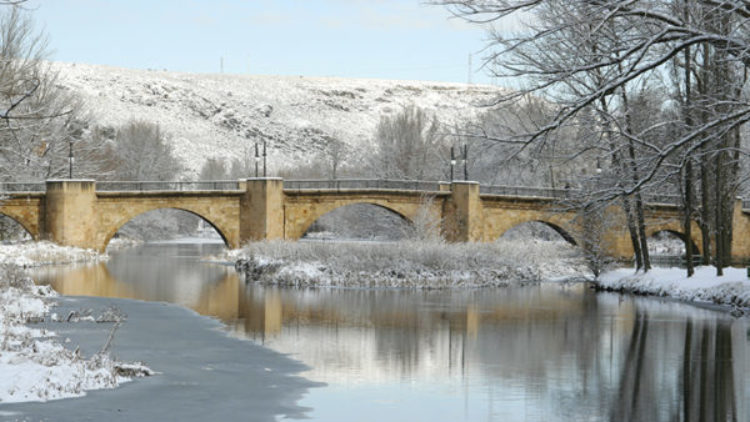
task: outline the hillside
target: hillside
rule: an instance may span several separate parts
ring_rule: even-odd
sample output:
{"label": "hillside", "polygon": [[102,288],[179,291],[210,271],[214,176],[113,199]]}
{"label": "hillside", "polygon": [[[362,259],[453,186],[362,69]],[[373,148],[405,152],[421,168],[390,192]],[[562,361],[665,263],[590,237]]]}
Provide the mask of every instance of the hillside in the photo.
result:
{"label": "hillside", "polygon": [[270,168],[308,161],[325,146],[332,135],[362,154],[370,150],[369,143],[380,116],[397,112],[405,105],[413,104],[435,113],[442,123],[455,124],[471,119],[481,111],[481,106],[501,91],[496,87],[435,82],[309,77],[179,73],[175,72],[126,69],[95,65],[54,63],[60,75],[60,84],[81,95],[96,125],[116,127],[131,119],[143,119],[158,123],[171,138],[177,154],[192,172],[196,172],[207,157],[241,158],[256,141],[268,140]]}

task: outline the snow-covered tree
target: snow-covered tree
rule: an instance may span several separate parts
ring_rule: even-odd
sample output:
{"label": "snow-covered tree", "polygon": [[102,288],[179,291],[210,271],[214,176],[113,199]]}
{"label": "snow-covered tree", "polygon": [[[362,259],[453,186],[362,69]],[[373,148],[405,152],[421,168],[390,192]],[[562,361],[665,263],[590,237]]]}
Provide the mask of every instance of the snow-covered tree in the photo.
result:
{"label": "snow-covered tree", "polygon": [[19,7],[22,2],[4,1],[0,5],[12,5],[0,12],[0,178],[6,180],[42,180],[67,174],[67,160],[69,141],[78,139],[81,133],[79,127],[85,116],[81,113],[78,98],[58,86],[56,74],[44,60],[47,54],[47,42],[44,34],[36,31],[30,16],[30,11]]}
{"label": "snow-covered tree", "polygon": [[117,162],[114,173],[114,178],[119,180],[134,181],[174,181],[184,170],[179,160],[174,154],[173,148],[158,125],[144,121],[134,120],[127,123],[117,131],[113,153]]}
{"label": "snow-covered tree", "polygon": [[444,179],[448,162],[447,158],[448,140],[435,117],[430,117],[427,112],[415,106],[408,106],[394,116],[383,115],[377,127],[374,139],[376,147],[376,151],[371,161],[372,172],[379,177],[390,179],[417,180],[433,180]]}
{"label": "snow-covered tree", "polygon": [[[468,20],[488,24],[507,18],[523,16],[527,23],[524,29],[512,35],[494,31],[487,66],[498,78],[510,77],[522,81],[527,88],[501,96],[497,103],[512,102],[531,94],[545,98],[555,105],[555,112],[544,124],[519,136],[494,139],[522,150],[545,144],[562,129],[587,125],[591,140],[582,144],[580,149],[597,151],[605,166],[595,199],[602,204],[620,198],[629,215],[628,222],[636,251],[640,248],[644,267],[648,267],[642,218],[644,197],[649,191],[662,192],[663,187],[671,183],[674,192],[682,192],[686,232],[695,217],[701,224],[704,237],[712,236],[716,248],[714,261],[719,273],[731,255],[731,208],[737,187],[740,152],[740,127],[750,119],[750,104],[743,93],[750,56],[750,4],[741,0],[565,0],[435,0]],[[633,99],[645,87],[654,83],[664,89],[661,108],[639,118]]]}

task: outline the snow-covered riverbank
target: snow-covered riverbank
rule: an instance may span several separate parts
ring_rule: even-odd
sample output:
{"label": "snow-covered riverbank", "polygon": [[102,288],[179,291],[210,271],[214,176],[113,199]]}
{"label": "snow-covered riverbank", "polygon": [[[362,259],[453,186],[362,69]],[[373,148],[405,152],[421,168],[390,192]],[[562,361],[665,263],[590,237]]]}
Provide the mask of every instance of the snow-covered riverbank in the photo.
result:
{"label": "snow-covered riverbank", "polygon": [[[56,293],[47,286],[36,286],[28,276],[16,266],[6,265],[0,267],[0,403],[32,401],[43,401],[84,395],[86,390],[113,388],[135,376],[149,375],[151,370],[139,364],[126,364],[112,360],[104,347],[101,352],[85,358],[79,352],[66,349],[54,332],[26,325],[32,323],[42,321],[49,317]],[[100,316],[99,321],[112,325],[117,322]]]}
{"label": "snow-covered riverbank", "polygon": [[655,268],[646,273],[636,272],[632,269],[619,269],[607,272],[601,275],[597,281],[599,287],[606,290],[620,291],[641,294],[672,297],[683,300],[695,302],[712,303],[742,307],[750,307],[750,279],[745,268],[725,268],[723,277],[716,277],[716,268],[708,266],[697,267],[693,277],[687,278],[685,269],[677,268]]}
{"label": "snow-covered riverbank", "polygon": [[[27,325],[49,319],[61,319],[51,313],[57,293],[47,286],[36,286],[21,267],[103,260],[105,256],[89,250],[59,246],[46,242],[11,245],[0,245],[0,403],[32,401],[43,401],[84,395],[86,390],[113,388],[135,376],[149,375],[151,370],[139,364],[125,364],[112,360],[105,349],[88,357],[64,347],[61,342],[66,341],[56,337],[54,332]],[[119,322],[100,314],[99,321],[111,325]]]}
{"label": "snow-covered riverbank", "polygon": [[26,242],[15,244],[0,244],[0,264],[12,264],[21,267],[32,267],[45,265],[62,264],[82,262],[93,262],[106,260],[108,257],[93,250],[72,247],[60,246],[50,242]]}
{"label": "snow-covered riverbank", "polygon": [[587,272],[585,265],[577,250],[562,242],[534,241],[500,241],[495,242],[457,244],[414,242],[377,243],[336,242],[332,243],[274,241],[253,243],[242,249],[229,252],[229,258],[235,260],[249,278],[258,283],[297,286],[347,286],[370,287],[447,288],[501,286],[546,280],[586,276]]}

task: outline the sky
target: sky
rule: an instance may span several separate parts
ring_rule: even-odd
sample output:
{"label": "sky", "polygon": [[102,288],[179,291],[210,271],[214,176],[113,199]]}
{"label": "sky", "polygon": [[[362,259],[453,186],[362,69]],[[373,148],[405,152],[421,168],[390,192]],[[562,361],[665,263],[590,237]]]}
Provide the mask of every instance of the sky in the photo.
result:
{"label": "sky", "polygon": [[[485,29],[456,19],[444,7],[424,5],[421,0],[103,0],[29,0],[36,25],[47,33],[52,51],[51,59],[56,61],[101,64],[121,67],[205,73],[219,73],[223,69],[224,73],[323,76],[468,82],[470,72],[473,83],[494,83],[480,67],[488,37]],[[472,54],[472,71],[469,72],[469,54]]]}

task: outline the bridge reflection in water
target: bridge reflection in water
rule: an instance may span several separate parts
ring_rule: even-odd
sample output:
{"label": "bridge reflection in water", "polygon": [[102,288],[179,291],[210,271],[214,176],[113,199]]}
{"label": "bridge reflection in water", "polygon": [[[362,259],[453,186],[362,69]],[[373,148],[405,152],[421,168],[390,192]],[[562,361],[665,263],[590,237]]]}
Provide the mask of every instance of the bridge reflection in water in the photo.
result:
{"label": "bridge reflection in water", "polygon": [[134,298],[178,303],[226,321],[230,334],[248,338],[299,359],[312,368],[304,376],[329,383],[329,387],[312,390],[302,404],[313,408],[311,418],[322,420],[396,420],[410,414],[414,420],[546,420],[551,421],[594,420],[599,421],[748,420],[750,397],[750,326],[747,319],[733,319],[722,313],[661,300],[596,293],[583,284],[530,286],[514,288],[461,291],[427,291],[343,289],[286,289],[245,284],[230,267],[198,263],[200,255],[216,252],[218,245],[146,246],[116,253],[106,265],[41,268],[36,275],[39,282],[50,283],[63,294]]}

